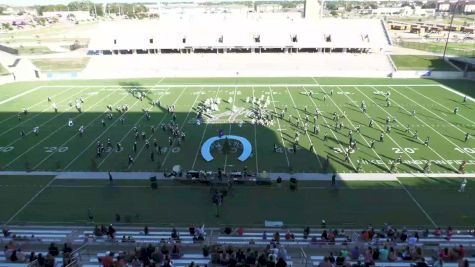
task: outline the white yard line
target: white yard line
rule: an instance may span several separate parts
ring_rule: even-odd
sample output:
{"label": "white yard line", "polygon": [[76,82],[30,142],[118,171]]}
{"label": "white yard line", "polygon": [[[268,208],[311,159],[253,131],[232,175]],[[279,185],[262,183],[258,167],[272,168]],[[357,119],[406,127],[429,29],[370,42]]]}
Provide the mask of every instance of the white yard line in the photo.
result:
{"label": "white yard line", "polygon": [[[3,136],[13,130],[32,120],[40,115],[44,112],[48,110],[52,110],[52,108],[50,107],[43,110],[35,115],[31,116],[26,119],[21,121],[16,125],[14,127],[10,127],[8,130],[4,131],[0,134],[0,137]],[[82,90],[74,94],[74,95],[63,101],[57,103],[61,103],[66,102],[80,94],[84,91],[88,89],[89,88],[86,88]],[[58,112],[58,114],[54,115],[52,118],[41,124],[36,126],[41,126],[54,119],[62,115],[64,113]],[[32,132],[32,130],[25,133],[27,135]],[[69,107],[65,110],[68,110],[72,108],[73,107]]]}
{"label": "white yard line", "polygon": [[[444,108],[444,109],[450,111],[450,112],[454,111],[450,109],[429,97],[425,96],[425,95],[418,92],[410,87],[407,87],[407,88],[421,96],[422,96],[427,99],[436,104]],[[459,113],[456,115],[468,121],[473,124],[475,124],[475,121],[473,121],[469,119],[462,115],[462,114]],[[447,116],[447,114],[443,113],[444,116]]]}
{"label": "white yard line", "polygon": [[[314,153],[315,154],[320,167],[321,168],[323,168],[323,166],[321,162],[320,157],[317,152],[316,153],[315,147],[307,131],[305,133],[312,148],[312,153]],[[303,123],[304,123],[304,119],[301,117],[300,112],[296,104],[290,91],[288,87],[286,87],[286,89],[288,93],[293,104],[294,109],[297,111],[297,116],[298,114],[299,120]],[[297,131],[300,132],[300,130],[301,129],[297,128]],[[353,164],[350,159],[350,162],[353,166]]]}
{"label": "white yard line", "polygon": [[[231,135],[232,125],[231,119],[233,116],[231,115],[228,120],[229,126],[228,135]],[[233,102],[231,108],[231,113],[232,111],[232,106],[236,105],[235,104],[235,101],[237,88],[236,86],[234,87]],[[228,158],[228,154],[226,154],[224,163],[223,172],[226,173],[227,162]]]}
{"label": "white yard line", "polygon": [[[276,118],[278,125],[279,129],[281,129],[279,132],[280,134],[281,139],[284,152],[287,163],[287,167],[290,167],[290,162],[287,153],[287,149],[285,145],[285,140],[282,133],[285,129],[282,129],[280,124],[280,119],[276,108],[272,90],[271,87],[268,87],[269,89],[272,100],[273,101],[271,101],[274,108],[274,114],[277,119]],[[254,95],[254,90],[253,92],[253,97]]]}
{"label": "white yard line", "polygon": [[451,92],[458,95],[463,97],[466,96],[467,96],[467,99],[473,101],[471,102],[475,102],[475,99],[473,97],[466,95],[451,88],[447,86],[439,84],[438,86]]}
{"label": "white yard line", "polygon": [[[132,126],[122,137],[119,141],[119,143],[122,143],[127,137],[130,133],[132,131],[133,127],[135,127],[141,122],[144,117],[145,116],[141,116]],[[108,158],[112,155],[112,150],[110,154],[109,152],[100,162],[99,161],[98,168],[100,168]],[[160,125],[166,117],[167,117],[168,113],[164,113],[162,118],[158,125]],[[144,145],[135,157],[135,159],[137,159],[144,147]],[[160,95],[159,100],[169,91],[167,89],[164,94]],[[185,90],[184,88],[183,90],[179,97],[181,96],[181,95]],[[149,140],[153,137],[150,137],[146,140]],[[151,107],[147,110],[151,111],[149,110],[153,107]],[[176,103],[176,102],[177,101],[173,102]]]}
{"label": "white yard line", "polygon": [[[27,107],[27,109],[30,113],[31,111],[31,109],[39,105],[45,103],[43,102],[47,102],[47,100],[42,100],[32,105]],[[59,96],[68,92],[73,88],[68,88],[64,90],[59,91],[61,92],[60,93],[53,95],[52,98]],[[9,117],[4,119],[0,121],[0,124],[4,123],[4,122],[17,117],[17,114],[14,114],[10,116]],[[20,113],[19,111],[18,113]]]}
{"label": "white yard line", "polygon": [[[189,115],[191,114],[196,103],[198,99],[201,95],[201,92],[203,92],[204,88],[201,88],[200,92],[198,93],[187,114],[181,126],[180,127],[180,131],[183,129],[186,124],[187,124]],[[165,164],[169,155],[170,155],[173,145],[174,141],[168,150],[163,160],[162,161],[160,168],[164,168],[162,167],[165,166]],[[175,101],[178,101],[178,97],[177,100]]]}
{"label": "white yard line", "polygon": [[422,206],[415,198],[406,187],[400,180],[396,178],[398,182],[403,188],[404,190],[416,205],[426,217],[435,228],[439,227],[438,226],[435,222],[427,212]]}
{"label": "white yard line", "polygon": [[[258,153],[257,136],[257,125],[255,124],[253,125],[254,131],[254,139],[255,149],[254,147],[255,153],[255,157],[256,171],[257,175],[259,172],[258,157]],[[252,88],[252,94],[254,98],[255,96],[255,91],[253,86]]]}
{"label": "white yard line", "polygon": [[[24,152],[5,165],[4,166],[5,168],[9,166],[24,155],[26,154],[42,143],[53,135],[58,132],[62,129],[67,126],[66,122],[64,125],[60,127],[53,131],[45,137],[37,142],[32,146]],[[96,102],[91,106],[87,109],[77,115],[72,118],[75,119],[87,113],[85,112],[91,109],[103,101],[107,99],[108,98],[102,98],[101,100]]]}
{"label": "white yard line", "polygon": [[[85,129],[86,129],[97,120],[100,118],[110,110],[106,109],[106,111],[101,114],[97,116],[87,124],[86,123]],[[56,154],[56,150],[55,152],[49,153],[50,154],[46,157],[36,165],[32,168],[35,169],[45,162],[47,160],[52,156]],[[64,146],[68,143],[74,138],[79,135],[79,132],[75,133],[77,134],[72,135],[69,139],[62,143],[59,147],[63,147]],[[113,104],[113,106],[117,105],[117,103],[118,103],[124,99],[128,95],[125,95]]]}
{"label": "white yard line", "polygon": [[[410,154],[405,151],[391,136],[392,135],[388,134],[387,135],[391,140],[404,154],[410,158],[412,162],[413,162],[420,167],[416,162],[410,155]],[[359,92],[371,101],[374,105],[378,107],[386,113],[386,114],[391,116],[391,114],[385,110],[380,106],[371,98],[369,97],[359,89],[358,88],[354,88]],[[384,131],[384,129],[376,122],[373,123],[382,131]],[[394,100],[393,102],[394,102],[397,104]],[[365,116],[369,117],[368,115]],[[398,122],[399,124],[399,121]]]}
{"label": "white yard line", "polygon": [[[305,84],[307,83],[277,84],[279,83],[267,84],[264,83],[260,84],[231,84],[233,83],[225,84],[204,84],[200,83],[198,84],[171,84],[149,85],[141,85],[140,87],[146,88],[153,87],[167,87],[172,88],[177,87],[182,88],[186,87],[195,88],[199,88],[203,87],[208,88],[215,88],[236,86],[237,87],[300,87],[305,86],[310,87],[315,85],[315,83]],[[388,84],[343,84],[345,85],[337,84],[331,84],[327,85],[321,85],[328,87],[357,87],[380,86],[388,86]],[[409,86],[418,87],[424,87],[433,85],[435,84],[395,84],[390,86],[399,87]],[[51,85],[46,86],[41,87],[52,87],[52,88],[65,86],[70,87],[84,87],[87,85],[63,85],[59,86]],[[88,87],[102,87],[106,88],[113,87],[118,87],[115,85],[88,85]],[[137,87],[135,86],[121,86],[122,88],[127,87]],[[118,90],[123,90],[121,89],[115,89]]]}
{"label": "white yard line", "polygon": [[11,101],[28,94],[37,90],[43,87],[44,86],[40,86],[33,88],[29,90],[14,96],[8,98],[4,100],[0,101],[0,105],[4,104]]}
{"label": "white yard line", "polygon": [[[72,160],[64,167],[64,169],[68,169],[71,165],[87,151],[91,145],[96,144],[97,140],[98,140],[113,126],[120,120],[120,118],[124,116],[127,112],[125,113],[123,113],[111,124],[98,136],[87,146]],[[130,110],[139,102],[141,101],[137,100],[136,101],[129,109]]]}
{"label": "white yard line", "polygon": [[[446,140],[457,148],[461,149],[461,147],[460,147],[449,139],[442,134],[438,131],[436,130],[428,124],[423,120],[422,120],[417,116],[415,116],[415,118],[431,129],[436,133],[443,137]],[[473,159],[475,159],[471,154],[467,153],[464,153],[468,156]],[[407,112],[410,113],[405,108],[399,105],[402,108]],[[390,88],[395,91],[391,86],[387,86]]]}
{"label": "white yard line", "polygon": [[28,201],[19,209],[3,224],[7,225],[21,212],[33,201],[45,190],[55,181],[55,178],[52,178],[47,184],[32,197],[31,197],[29,201]]}
{"label": "white yard line", "polygon": [[[451,166],[453,170],[457,172],[458,170],[454,167],[451,165],[453,164],[448,161],[431,147],[430,145],[428,148],[441,159],[449,164],[450,168]],[[410,113],[404,107],[400,105],[397,101],[391,100],[394,103],[400,108],[401,108],[407,112]],[[376,104],[379,108],[383,110],[386,114],[391,115],[383,108]],[[401,127],[405,127],[398,119],[397,122]],[[421,143],[422,144],[423,142],[419,137],[418,139]],[[377,89],[373,87],[372,87],[375,91]],[[412,131],[409,131],[410,134],[412,134]],[[360,90],[356,88],[354,88],[357,90]],[[401,150],[404,151],[405,153],[405,150]]]}
{"label": "white yard line", "polygon": [[[367,145],[373,152],[383,163],[385,167],[389,170],[391,170],[390,169],[384,161],[376,151],[375,149],[370,147],[370,144],[361,132],[359,132],[359,134],[363,139]],[[334,101],[332,97],[329,97],[329,98],[335,106],[339,111],[339,112],[343,114],[343,112],[339,107]],[[345,117],[353,129],[355,127],[351,120],[345,115]],[[354,102],[347,94],[342,94],[344,95],[349,99],[351,103],[355,103]],[[340,92],[344,92],[340,89],[342,88],[337,87]],[[325,94],[326,93],[322,86],[321,87]],[[312,101],[313,103],[313,98]]]}
{"label": "white yard line", "polygon": [[[345,149],[334,132],[331,128],[331,125],[329,125],[325,117],[323,115],[321,116],[328,128],[330,130],[338,144],[339,144],[341,150],[344,151],[345,151]],[[311,78],[314,80],[315,84],[312,84],[312,86],[316,86],[315,85],[321,89],[323,91],[322,87],[321,86],[315,78]],[[350,163],[352,166],[355,171],[356,169],[356,168],[351,159],[351,156],[349,159]],[[317,107],[315,103],[313,101],[315,108]]]}
{"label": "white yard line", "polygon": [[[195,165],[199,154],[200,154],[202,143],[203,145],[204,136],[205,138],[207,128],[209,124],[210,123],[205,123],[205,125],[200,142],[198,144],[199,146],[195,155],[195,157],[192,165],[191,170],[194,170]],[[220,87],[218,87],[218,89],[216,91],[215,98],[219,95]]]}
{"label": "white yard line", "polygon": [[440,119],[444,121],[448,124],[452,126],[456,129],[464,134],[467,132],[465,131],[464,131],[450,122],[446,120],[430,110],[425,107],[421,105],[417,102],[408,97],[403,94],[402,94],[390,86],[388,86],[391,90],[397,93],[407,99],[414,103],[420,107],[426,110],[434,115]]}

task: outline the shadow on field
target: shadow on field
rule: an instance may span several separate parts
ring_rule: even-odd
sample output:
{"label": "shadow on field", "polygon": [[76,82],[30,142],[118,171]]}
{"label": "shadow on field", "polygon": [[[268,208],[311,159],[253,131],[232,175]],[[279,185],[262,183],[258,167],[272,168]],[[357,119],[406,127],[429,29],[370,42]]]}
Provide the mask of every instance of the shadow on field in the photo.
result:
{"label": "shadow on field", "polygon": [[[251,173],[256,172],[256,153],[258,158],[259,171],[286,173],[305,172],[332,173],[336,172],[335,164],[342,164],[351,170],[351,166],[342,162],[341,155],[331,155],[327,164],[327,156],[317,155],[305,147],[297,145],[294,153],[293,140],[291,136],[285,137],[285,148],[280,144],[282,140],[278,133],[266,127],[256,126],[256,133],[252,124],[246,123],[241,127],[237,124],[219,123],[202,123],[198,125],[196,121],[200,110],[194,108],[189,113],[178,112],[174,115],[162,108],[155,106],[151,107],[149,120],[143,111],[135,111],[141,102],[137,99],[128,98],[116,104],[117,99],[107,99],[93,103],[86,99],[81,113],[64,103],[60,103],[58,114],[51,111],[44,112],[12,113],[0,113],[0,120],[6,128],[1,134],[0,170],[49,171],[136,171],[150,172],[159,171],[170,172],[175,165],[180,165],[185,172],[190,169],[215,171],[226,168],[228,172],[238,172],[246,169]],[[252,153],[250,158],[242,162],[237,159],[242,152],[242,144],[233,141],[227,154],[223,151],[224,142],[219,145],[213,144],[211,154],[215,159],[207,163],[202,157],[200,151],[201,146],[207,139],[217,136],[220,129],[227,135],[230,128],[232,135],[243,136],[252,144]],[[169,125],[173,122],[186,134],[185,140],[180,142],[178,137],[173,134]],[[129,111],[119,113],[115,107],[126,104],[130,106]],[[112,119],[107,116],[109,111],[106,105],[112,105]],[[103,108],[104,112],[87,112],[92,107],[96,110]],[[129,166],[128,155],[134,157],[134,163]],[[97,151],[98,143],[104,147],[99,155]],[[39,127],[39,134],[33,132],[33,127]],[[84,131],[81,137],[79,129],[83,125]],[[68,125],[69,119],[73,120],[73,126]],[[135,136],[134,126],[137,128],[138,137]],[[137,150],[134,152],[134,142],[137,142]],[[162,103],[163,107],[173,103]],[[158,147],[153,146],[156,138]],[[324,150],[316,147],[316,152]],[[121,147],[118,151],[118,142]],[[67,107],[69,111],[63,112]],[[141,136],[143,131],[145,139]]]}

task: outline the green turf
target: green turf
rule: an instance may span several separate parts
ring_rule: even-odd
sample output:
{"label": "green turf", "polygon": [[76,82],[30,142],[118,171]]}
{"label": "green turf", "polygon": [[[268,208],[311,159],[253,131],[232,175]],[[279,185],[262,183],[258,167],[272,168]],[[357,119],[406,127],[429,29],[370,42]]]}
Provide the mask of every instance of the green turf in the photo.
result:
{"label": "green turf", "polygon": [[[129,171],[166,171],[178,163],[185,169],[213,169],[240,170],[247,166],[249,171],[288,172],[354,172],[359,160],[363,162],[362,172],[386,172],[394,159],[402,154],[403,162],[398,168],[397,172],[421,172],[426,160],[433,160],[432,171],[437,173],[456,172],[462,160],[468,160],[466,172],[474,172],[475,149],[473,137],[464,143],[464,135],[467,131],[473,136],[474,119],[473,102],[462,103],[462,97],[441,87],[445,85],[473,94],[473,82],[461,81],[448,81],[381,79],[338,79],[322,78],[317,81],[311,78],[218,78],[196,79],[152,79],[121,81],[62,81],[46,83],[19,83],[0,86],[0,102],[22,93],[26,94],[0,105],[0,124],[7,129],[0,133],[2,152],[0,156],[0,167],[6,170]],[[233,108],[226,100],[231,97],[235,105],[245,112],[251,108],[251,104],[245,101],[253,96],[270,97],[271,103],[267,108],[278,113],[287,105],[288,109],[284,119],[274,119],[273,125],[265,126],[251,125],[249,117],[243,113],[230,122],[228,114],[215,123],[196,125],[193,121],[197,114],[194,109],[201,102],[211,97],[224,99],[216,116]],[[229,156],[213,151],[215,160],[206,163],[200,156],[200,144],[208,138],[215,136],[221,128],[227,133],[245,136],[253,145],[253,154],[246,162],[236,160],[239,150]],[[151,137],[150,126],[158,126],[171,120],[171,115],[159,108],[150,106],[150,100],[160,98],[164,107],[176,103],[177,124],[186,134],[186,140],[180,145],[168,146],[168,132],[158,131]],[[154,163],[150,159],[150,150],[145,149],[143,140],[138,141],[139,153],[132,152],[133,137],[131,130],[134,125],[147,134],[147,138],[157,138],[164,151]],[[131,108],[125,115],[124,126],[119,121],[120,114],[114,110],[112,121],[105,118],[106,107],[109,103],[113,106],[128,104]],[[296,118],[300,117],[301,126],[307,114],[310,121],[307,135],[300,126],[300,139],[297,153],[293,153],[292,146],[296,129]],[[348,146],[348,130],[353,129],[353,136],[358,143],[358,149],[350,156],[351,162],[344,162],[341,151]],[[385,120],[387,116],[396,117],[397,121],[391,123],[392,129],[391,134],[385,136],[383,143],[377,142],[374,150],[367,145],[374,139],[379,140],[380,131],[385,130]],[[128,87],[152,86],[160,82],[160,87],[142,87],[149,92],[145,101],[139,101],[127,92]],[[99,140],[105,144],[109,137],[114,147],[101,158],[95,158],[95,143]],[[317,106],[323,114],[318,121],[322,132],[318,135],[313,134],[313,113]],[[343,129],[335,129],[332,115],[335,111],[341,115],[344,110],[347,116],[341,119]],[[67,105],[80,97],[85,97],[82,114]],[[59,106],[60,112],[56,115],[47,99],[50,95]],[[29,107],[29,114],[18,121],[17,115],[25,107]],[[127,166],[127,154],[134,155],[136,163],[130,167]],[[391,106],[387,107],[383,93],[391,92]],[[86,126],[86,134],[82,137],[77,136],[80,124]],[[150,109],[152,119],[148,122],[143,115],[143,109]],[[114,152],[115,143],[120,141],[125,150],[120,152]],[[362,113],[359,107],[362,100],[367,104],[367,114]],[[34,126],[40,126],[40,135],[36,136],[30,132]],[[377,123],[372,129],[367,126],[371,117]],[[68,118],[74,119],[75,127],[67,127]],[[430,147],[421,144],[426,137],[430,137]],[[324,169],[327,156],[331,159],[329,168]],[[456,105],[460,110],[458,115],[453,115],[453,109]],[[354,131],[357,124],[361,124],[361,134]],[[310,90],[314,92],[312,97],[302,93]],[[21,129],[27,133],[26,137],[20,138]],[[418,130],[418,139],[413,138],[413,133]],[[403,132],[408,124],[411,133]],[[278,146],[278,152],[273,152],[274,144]],[[413,109],[417,112],[415,117],[410,115]],[[106,122],[105,128],[100,123],[103,118]],[[235,88],[234,84],[249,85]],[[329,140],[323,141],[324,132]],[[193,88],[187,85],[200,85]]]}
{"label": "green turf", "polygon": [[40,59],[33,59],[32,62],[34,65],[42,71],[80,71],[84,69],[89,61],[89,58],[62,58]]}
{"label": "green turf", "polygon": [[[400,41],[395,44],[402,47],[414,49],[424,51],[432,52],[440,54],[443,54],[445,47],[445,41],[437,42],[422,42],[404,41]],[[446,54],[449,55],[471,57],[475,57],[475,44],[472,40],[471,42],[466,42],[458,43],[450,42],[447,46]]]}
{"label": "green turf", "polygon": [[440,57],[435,56],[419,55],[391,55],[391,57],[398,70],[428,70],[428,69],[436,71],[454,71],[456,70],[453,66],[446,62]]}
{"label": "green turf", "polygon": [[33,177],[25,176],[0,176],[0,203],[2,203],[2,207],[0,210],[0,221],[3,222],[7,221],[18,210],[26,203],[54,177],[46,176],[37,176]]}
{"label": "green turf", "polygon": [[[92,208],[96,223],[109,223],[115,219],[115,214],[121,215],[122,223],[161,226],[188,226],[192,224],[204,224],[208,226],[232,225],[237,226],[262,226],[265,220],[282,220],[287,226],[317,226],[321,220],[325,219],[330,227],[360,228],[370,224],[380,226],[386,223],[414,228],[433,227],[430,220],[441,226],[468,227],[473,226],[475,219],[472,213],[475,194],[474,179],[469,179],[468,185],[464,193],[457,192],[461,179],[400,178],[401,183],[395,182],[368,182],[354,181],[338,182],[336,189],[331,187],[329,181],[300,182],[297,191],[291,191],[287,182],[265,186],[234,186],[219,211],[220,217],[216,217],[216,208],[211,203],[210,187],[202,185],[189,185],[170,182],[160,182],[157,190],[149,189],[147,181],[116,180],[112,184],[107,181],[90,180],[56,180],[15,217],[12,223],[59,224],[87,224],[87,210]],[[19,198],[18,193],[36,187],[37,176],[26,180],[20,180],[24,187],[18,187],[22,190],[5,190],[3,196],[7,199],[14,198],[26,202],[29,198]],[[0,212],[0,216],[8,219],[20,204]],[[3,181],[0,176],[0,184],[12,182]],[[410,198],[406,189],[411,193],[414,199]],[[43,183],[49,179],[44,178]]]}

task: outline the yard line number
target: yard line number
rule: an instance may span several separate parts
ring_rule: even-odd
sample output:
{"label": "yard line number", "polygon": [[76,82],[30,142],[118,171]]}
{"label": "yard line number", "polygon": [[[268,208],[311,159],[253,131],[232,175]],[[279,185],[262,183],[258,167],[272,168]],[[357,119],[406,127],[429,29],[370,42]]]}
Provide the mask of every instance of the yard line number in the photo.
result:
{"label": "yard line number", "polygon": [[393,148],[391,149],[395,152],[393,153],[400,154],[406,153],[410,154],[414,154],[418,148],[412,148],[408,147],[406,148]]}
{"label": "yard line number", "polygon": [[1,147],[0,148],[0,152],[7,153],[5,152],[9,152],[15,149],[14,148],[13,146],[3,146]]}
{"label": "yard line number", "polygon": [[67,146],[63,146],[59,147],[51,146],[53,147],[44,147],[46,153],[51,153],[58,152],[62,153],[68,151],[69,148]]}
{"label": "yard line number", "polygon": [[474,154],[475,154],[475,148],[466,148],[468,147],[461,148],[457,147],[453,149],[461,153]]}

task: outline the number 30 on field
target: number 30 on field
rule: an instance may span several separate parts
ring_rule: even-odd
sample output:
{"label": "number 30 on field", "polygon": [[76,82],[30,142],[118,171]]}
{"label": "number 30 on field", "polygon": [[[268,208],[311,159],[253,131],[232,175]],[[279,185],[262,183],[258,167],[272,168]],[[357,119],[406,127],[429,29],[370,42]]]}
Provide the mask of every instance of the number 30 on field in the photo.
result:
{"label": "number 30 on field", "polygon": [[475,154],[475,148],[461,148],[457,147],[453,149],[461,153]]}
{"label": "number 30 on field", "polygon": [[393,153],[399,154],[406,153],[410,154],[414,154],[417,149],[418,151],[418,148],[409,148],[411,147],[404,148],[400,147],[402,148],[393,148],[391,149],[395,152]]}

